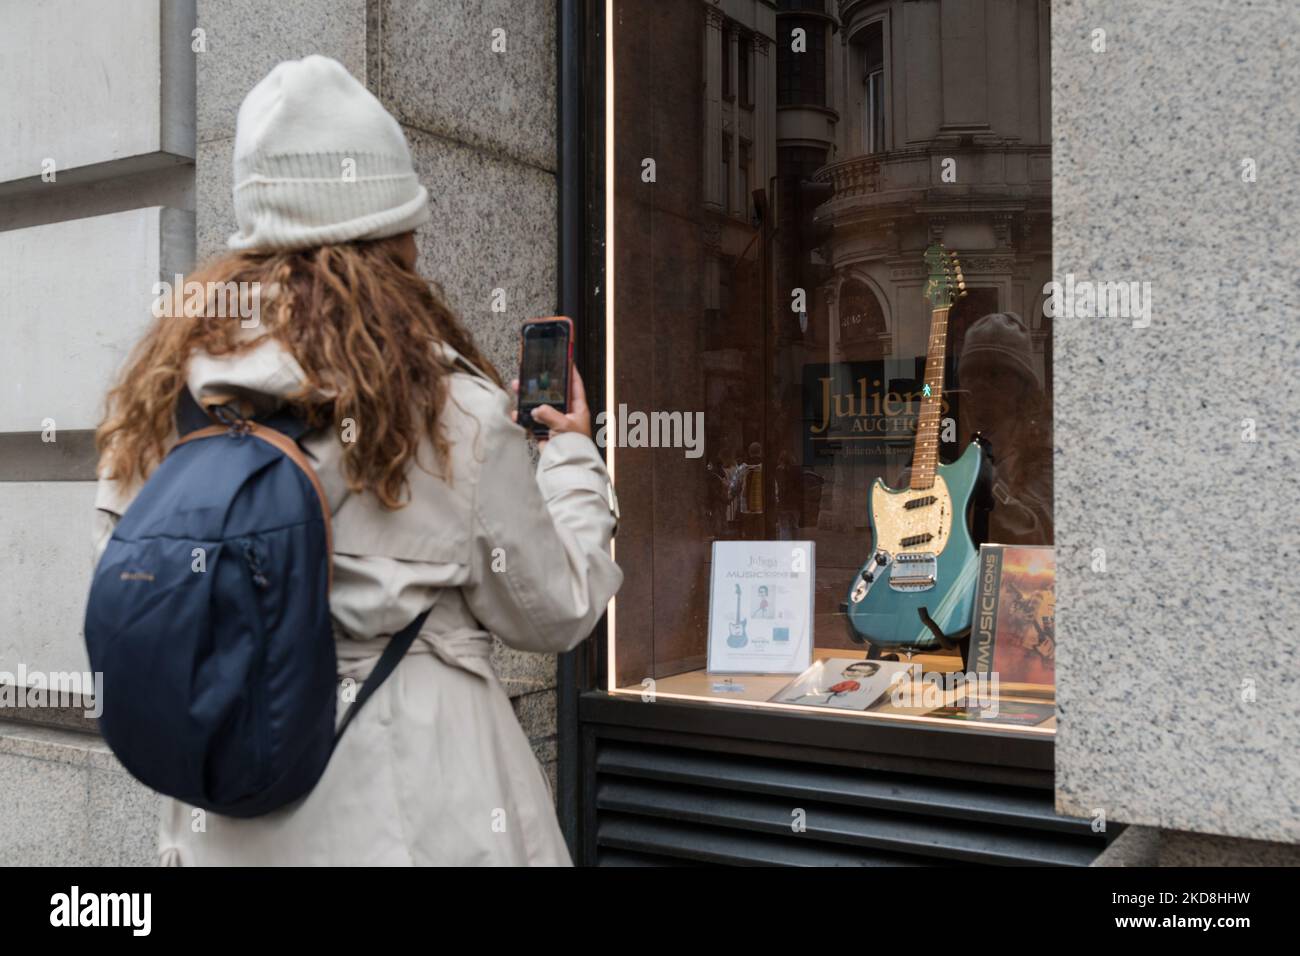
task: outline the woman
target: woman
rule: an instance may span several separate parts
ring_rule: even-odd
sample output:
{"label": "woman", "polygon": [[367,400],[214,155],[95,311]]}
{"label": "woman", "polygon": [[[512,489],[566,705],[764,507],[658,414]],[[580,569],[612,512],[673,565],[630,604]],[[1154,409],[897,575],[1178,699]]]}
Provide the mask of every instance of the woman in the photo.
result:
{"label": "woman", "polygon": [[330,599],[341,678],[363,682],[389,636],[432,606],[419,640],[350,726],[316,788],[296,804],[263,817],[236,820],[165,800],[160,828],[160,858],[164,864],[569,864],[547,783],[490,664],[491,633],[514,648],[549,653],[569,650],[589,633],[622,579],[607,550],[614,529],[606,472],[593,442],[582,383],[576,375],[568,415],[545,405],[533,414],[551,430],[534,472],[524,431],[512,421],[512,399],[470,337],[417,272],[413,230],[429,219],[427,194],[416,180],[401,128],[372,95],[333,60],[316,56],[280,64],[249,93],[239,112],[235,148],[236,250],[189,277],[190,282],[248,283],[261,294],[258,319],[163,316],[139,345],[108,396],[107,416],[100,427],[99,550],[142,483],[176,439],[173,412],[184,388],[199,402],[234,402],[248,415],[289,406],[314,426],[302,442],[326,491],[333,517],[333,586]]}

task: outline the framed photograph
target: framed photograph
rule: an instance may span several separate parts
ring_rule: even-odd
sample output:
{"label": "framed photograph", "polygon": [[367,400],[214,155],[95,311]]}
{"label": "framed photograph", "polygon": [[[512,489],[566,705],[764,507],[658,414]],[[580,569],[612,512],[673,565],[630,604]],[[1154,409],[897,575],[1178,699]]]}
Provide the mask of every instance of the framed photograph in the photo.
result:
{"label": "framed photograph", "polygon": [[808,541],[714,541],[712,551],[707,671],[713,673],[798,674],[810,667],[812,656],[814,542]]}

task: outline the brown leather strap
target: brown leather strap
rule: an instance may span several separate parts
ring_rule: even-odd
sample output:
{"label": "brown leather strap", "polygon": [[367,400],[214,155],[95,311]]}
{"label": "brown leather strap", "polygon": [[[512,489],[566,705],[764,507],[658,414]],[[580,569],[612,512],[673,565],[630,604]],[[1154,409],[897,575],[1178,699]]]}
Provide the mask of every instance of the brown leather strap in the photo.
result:
{"label": "brown leather strap", "polygon": [[[293,461],[310,481],[319,499],[325,527],[328,577],[329,584],[332,590],[333,566],[332,562],[333,546],[332,525],[330,504],[319,478],[311,464],[297,443],[279,431],[255,422],[247,422],[248,433],[275,447]],[[175,447],[193,440],[214,437],[229,434],[230,428],[224,425],[212,425],[188,433],[177,441]]]}
{"label": "brown leather strap", "polygon": [[188,433],[179,439],[172,448],[193,440],[204,438],[211,437],[228,433],[229,429],[227,426],[217,425],[211,425]]}

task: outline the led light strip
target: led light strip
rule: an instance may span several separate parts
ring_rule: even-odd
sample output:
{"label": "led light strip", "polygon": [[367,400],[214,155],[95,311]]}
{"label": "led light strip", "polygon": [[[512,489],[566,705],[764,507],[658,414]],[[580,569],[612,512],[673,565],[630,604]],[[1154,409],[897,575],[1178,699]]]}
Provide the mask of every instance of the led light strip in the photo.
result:
{"label": "led light strip", "polygon": [[[609,440],[614,421],[614,318],[615,298],[614,247],[615,243],[614,220],[614,73],[613,65],[614,0],[605,0],[605,157],[605,234],[605,379],[606,465],[611,482],[615,482],[615,442]],[[615,689],[615,631],[616,597],[610,601],[607,610],[607,689]],[[615,541],[610,542],[611,556],[615,558]]]}

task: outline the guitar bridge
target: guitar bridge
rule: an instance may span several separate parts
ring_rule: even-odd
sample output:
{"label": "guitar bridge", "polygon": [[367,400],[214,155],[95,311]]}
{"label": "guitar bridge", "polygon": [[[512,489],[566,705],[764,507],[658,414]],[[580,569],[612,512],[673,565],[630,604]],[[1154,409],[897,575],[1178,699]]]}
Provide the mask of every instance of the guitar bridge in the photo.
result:
{"label": "guitar bridge", "polygon": [[928,590],[934,587],[937,582],[937,555],[929,552],[896,553],[890,570],[889,585],[894,590],[907,592]]}

